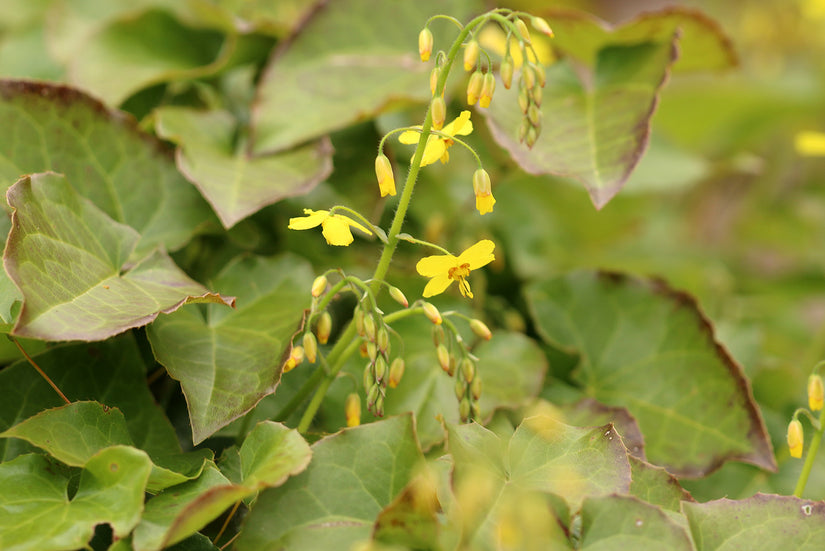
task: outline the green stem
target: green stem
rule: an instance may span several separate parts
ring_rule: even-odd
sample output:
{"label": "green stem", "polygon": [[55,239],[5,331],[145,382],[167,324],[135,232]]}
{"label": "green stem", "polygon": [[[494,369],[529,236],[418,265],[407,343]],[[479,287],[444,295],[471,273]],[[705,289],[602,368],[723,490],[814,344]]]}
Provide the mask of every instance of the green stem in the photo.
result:
{"label": "green stem", "polygon": [[793,495],[799,498],[801,498],[814,463],[815,458],[822,440],[823,434],[825,430],[825,409],[823,409],[819,416],[820,429],[815,432],[810,444],[801,473],[800,474]]}

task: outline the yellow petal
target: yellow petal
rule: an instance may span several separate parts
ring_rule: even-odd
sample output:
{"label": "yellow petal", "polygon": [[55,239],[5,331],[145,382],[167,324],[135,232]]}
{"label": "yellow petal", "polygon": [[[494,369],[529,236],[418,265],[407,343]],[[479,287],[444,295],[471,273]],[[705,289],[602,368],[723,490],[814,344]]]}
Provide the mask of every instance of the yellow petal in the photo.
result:
{"label": "yellow petal", "polygon": [[480,214],[483,215],[489,212],[493,212],[493,206],[496,201],[492,194],[483,194],[476,196],[476,207]]}
{"label": "yellow petal", "polygon": [[825,155],[825,134],[813,131],[804,131],[798,133],[795,137],[795,148],[800,155],[813,156],[820,156]]}
{"label": "yellow petal", "polygon": [[322,232],[328,244],[338,246],[347,246],[354,241],[347,218],[337,215],[333,215],[324,220],[322,224]]}
{"label": "yellow petal", "polygon": [[[408,130],[401,133],[398,139],[400,143],[407,144],[417,144],[420,138],[421,133],[413,130]],[[416,126],[416,128],[421,128],[421,126]]]}
{"label": "yellow petal", "polygon": [[446,272],[433,278],[427,283],[423,292],[423,297],[430,297],[442,293],[449,287],[453,280],[449,278]]}
{"label": "yellow petal", "polygon": [[435,162],[445,154],[446,150],[446,146],[443,140],[436,136],[430,136],[424,151],[421,164],[422,167],[426,166]]}
{"label": "yellow petal", "polygon": [[477,243],[466,250],[457,258],[456,265],[469,264],[469,269],[474,270],[484,266],[493,261],[495,257],[492,253],[496,245],[491,240],[482,240]]}
{"label": "yellow petal", "polygon": [[440,275],[446,275],[450,269],[456,265],[457,258],[452,255],[434,255],[420,259],[417,264],[416,269],[419,274],[425,277],[436,277]]}
{"label": "yellow petal", "polygon": [[472,123],[470,120],[471,111],[465,110],[455,119],[443,128],[442,132],[451,136],[462,135],[467,135],[471,133],[473,129]]}
{"label": "yellow petal", "polygon": [[324,210],[314,211],[309,209],[304,209],[304,213],[309,215],[302,217],[290,218],[288,229],[300,230],[309,229],[317,226],[323,222],[329,215],[329,211]]}

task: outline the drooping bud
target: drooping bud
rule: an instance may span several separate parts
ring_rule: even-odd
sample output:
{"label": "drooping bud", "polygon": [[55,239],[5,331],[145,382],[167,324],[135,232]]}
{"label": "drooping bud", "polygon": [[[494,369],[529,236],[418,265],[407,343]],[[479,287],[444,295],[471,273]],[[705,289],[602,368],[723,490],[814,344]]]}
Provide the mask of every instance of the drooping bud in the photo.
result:
{"label": "drooping bud", "polygon": [[293,346],[290,352],[290,354],[283,367],[282,372],[285,373],[289,372],[302,362],[304,358],[304,348],[301,346]]}
{"label": "drooping bud", "polygon": [[367,339],[371,341],[375,341],[376,333],[376,326],[375,321],[372,315],[366,315],[365,313],[363,321],[364,333]]}
{"label": "drooping bud", "polygon": [[469,325],[474,334],[481,338],[485,340],[489,340],[492,338],[492,334],[489,328],[485,323],[478,319],[471,319]]}
{"label": "drooping bud", "polygon": [[823,387],[823,380],[821,376],[817,374],[812,374],[808,380],[808,396],[809,408],[813,411],[818,411],[823,409],[823,403],[825,400],[825,390]]}
{"label": "drooping bud", "polygon": [[303,337],[303,344],[305,355],[307,359],[310,363],[315,363],[317,358],[317,342],[316,338],[314,334],[310,332],[306,332]]}
{"label": "drooping bud", "polygon": [[432,125],[435,130],[440,130],[443,128],[446,117],[446,106],[444,98],[440,96],[437,96],[432,99],[431,105],[432,121]]}
{"label": "drooping bud", "polygon": [[466,396],[459,402],[459,411],[462,422],[468,421],[471,411],[471,405],[469,401]]}
{"label": "drooping bud", "polygon": [[361,407],[360,396],[356,393],[350,393],[347,397],[345,403],[345,412],[346,422],[348,427],[360,426]]}
{"label": "drooping bud", "polygon": [[512,59],[509,55],[502,61],[499,72],[503,84],[505,88],[509,90],[512,84],[512,80],[514,71],[514,64]]}
{"label": "drooping bud", "polygon": [[393,171],[389,159],[383,154],[379,154],[375,160],[375,170],[379,186],[380,196],[383,197],[389,195],[393,196],[396,195],[396,188]]}
{"label": "drooping bud", "polygon": [[381,389],[380,385],[376,382],[369,390],[367,396],[367,400],[368,408],[372,409],[377,399],[380,395]]}
{"label": "drooping bud", "polygon": [[394,359],[390,367],[388,386],[395,389],[400,382],[403,376],[405,369],[405,361],[399,357]]}
{"label": "drooping bud", "polygon": [[534,70],[532,64],[524,66],[522,75],[524,79],[525,84],[528,90],[532,90],[535,86],[536,82],[536,75]]}
{"label": "drooping bud", "polygon": [[540,87],[536,87],[532,89],[532,93],[531,95],[533,104],[539,107],[541,106],[543,94],[543,89]]}
{"label": "drooping bud", "polygon": [[528,130],[526,134],[524,143],[526,144],[528,148],[532,148],[537,140],[538,135],[535,127],[531,126]]}
{"label": "drooping bud", "polygon": [[440,313],[435,306],[428,302],[424,302],[422,305],[422,308],[425,315],[433,324],[440,325],[443,321]]}
{"label": "drooping bud", "polygon": [[390,341],[389,334],[385,326],[382,325],[377,332],[376,339],[376,343],[378,346],[379,351],[383,354],[386,354],[388,350],[390,345]]}
{"label": "drooping bud", "polygon": [[450,355],[448,349],[441,343],[436,350],[439,363],[442,369],[446,372],[450,372]]}
{"label": "drooping bud", "polygon": [[447,370],[447,374],[451,377],[453,377],[455,373],[457,364],[455,357],[451,355],[449,358],[449,365]]}
{"label": "drooping bud", "polygon": [[484,75],[480,70],[476,70],[471,76],[468,82],[467,89],[467,101],[468,105],[473,105],[478,101],[481,94],[484,79]]}
{"label": "drooping bud", "polygon": [[522,143],[525,141],[526,135],[531,126],[530,121],[525,118],[523,118],[519,128],[518,138],[520,143]]}
{"label": "drooping bud", "polygon": [[793,419],[788,426],[787,435],[787,441],[791,457],[797,458],[801,458],[804,444],[804,434],[802,425],[800,421],[796,419]]}
{"label": "drooping bud", "polygon": [[367,358],[368,356],[367,341],[363,340],[360,343],[359,347],[359,351],[362,358]]}
{"label": "drooping bud", "polygon": [[476,66],[478,61],[480,48],[477,40],[473,39],[465,45],[464,56],[464,67],[465,71],[471,71]]}
{"label": "drooping bud", "polygon": [[533,126],[537,126],[541,119],[541,112],[539,108],[535,104],[531,104],[528,109],[527,116]]}
{"label": "drooping bud", "polygon": [[479,400],[482,392],[482,381],[481,376],[476,373],[476,375],[470,385],[470,390],[474,400]]}
{"label": "drooping bud", "polygon": [[539,63],[532,65],[535,72],[538,83],[540,87],[544,87],[546,83],[546,73],[545,69],[543,65]]}
{"label": "drooping bud", "polygon": [[476,200],[476,207],[480,214],[482,215],[493,211],[493,206],[496,201],[491,192],[491,184],[489,175],[486,170],[480,168],[475,171],[473,177],[473,187]]}
{"label": "drooping bud", "polygon": [[479,106],[483,108],[487,108],[490,106],[495,88],[496,81],[492,72],[487,72],[484,76],[483,84],[479,101]]}
{"label": "drooping bud", "polygon": [[523,20],[517,18],[514,22],[515,24],[521,39],[527,44],[531,44],[530,34],[528,29],[526,25]]}
{"label": "drooping bud", "polygon": [[353,316],[356,327],[357,333],[359,336],[364,337],[365,335],[365,329],[364,325],[365,315],[362,308],[360,306],[356,306],[354,310]]}
{"label": "drooping bud", "polygon": [[478,402],[472,402],[471,405],[471,409],[470,418],[475,420],[479,420],[481,416],[480,415],[480,408]]}
{"label": "drooping bud", "polygon": [[432,33],[428,28],[424,28],[419,34],[419,52],[421,60],[424,62],[428,61],[432,52],[434,40]]}
{"label": "drooping bud", "polygon": [[375,360],[375,376],[376,382],[381,382],[383,381],[387,371],[387,365],[386,361],[382,356],[378,356]]}
{"label": "drooping bud", "polygon": [[471,384],[474,379],[475,372],[475,365],[471,359],[464,357],[460,363],[461,370],[465,381]]}
{"label": "drooping bud", "polygon": [[445,334],[443,326],[439,325],[434,325],[432,329],[432,333],[433,343],[435,347],[439,346],[443,342]]}
{"label": "drooping bud", "polygon": [[521,86],[519,91],[518,98],[518,103],[522,113],[526,114],[531,104],[530,95],[525,86]]}
{"label": "drooping bud", "polygon": [[547,36],[553,38],[554,34],[547,21],[540,17],[532,17],[531,23],[534,29]]}
{"label": "drooping bud", "polygon": [[323,275],[316,277],[312,284],[311,289],[311,295],[316,298],[323,294],[326,289],[328,283],[327,278]]}
{"label": "drooping bud", "polygon": [[409,302],[403,293],[399,288],[393,286],[389,286],[389,294],[391,298],[401,305],[406,308],[409,306]]}
{"label": "drooping bud", "polygon": [[367,355],[371,361],[375,361],[378,355],[376,344],[371,341],[366,343],[366,347]]}
{"label": "drooping bud", "polygon": [[331,333],[332,323],[331,315],[325,310],[319,317],[316,327],[316,334],[319,342],[322,346],[327,343]]}
{"label": "drooping bud", "polygon": [[375,416],[379,417],[383,417],[384,413],[384,395],[380,393],[376,400],[374,406],[374,412]]}
{"label": "drooping bud", "polygon": [[364,370],[363,377],[363,383],[366,392],[374,385],[375,381],[374,377],[371,363],[368,363]]}
{"label": "drooping bud", "polygon": [[466,393],[466,382],[456,379],[454,390],[456,397],[459,401],[463,399]]}

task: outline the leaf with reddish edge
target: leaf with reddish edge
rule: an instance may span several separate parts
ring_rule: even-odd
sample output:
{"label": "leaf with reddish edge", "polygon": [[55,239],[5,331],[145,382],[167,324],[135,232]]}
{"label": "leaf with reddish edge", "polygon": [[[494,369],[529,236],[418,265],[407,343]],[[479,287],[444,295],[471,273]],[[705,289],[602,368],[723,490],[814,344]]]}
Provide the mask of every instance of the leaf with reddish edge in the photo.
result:
{"label": "leaf with reddish edge", "polygon": [[645,440],[645,451],[649,461],[663,465],[671,472],[681,477],[701,477],[732,460],[747,462],[769,470],[776,470],[771,443],[747,380],[741,368],[715,338],[713,328],[690,295],[672,289],[660,280],[638,279],[615,273],[579,271],[563,276],[533,283],[525,291],[539,335],[554,346],[578,353],[580,358],[575,377],[584,385],[586,394],[607,405],[624,407],[636,418]]}
{"label": "leaf with reddish edge", "polygon": [[515,85],[508,91],[501,85],[495,99],[485,114],[494,139],[505,148],[523,169],[532,174],[552,174],[574,178],[584,184],[596,208],[601,208],[622,188],[646,149],[650,130],[650,121],[658,101],[658,95],[678,54],[675,35],[665,42],[647,42],[628,45],[609,46],[599,51],[593,71],[580,70],[568,60],[560,61],[548,68],[541,109],[544,122],[542,131],[532,149],[528,149],[517,140],[522,117],[517,98],[519,86]]}
{"label": "leaf with reddish edge", "polygon": [[114,221],[88,200],[81,197],[63,176],[51,173],[26,176],[8,190],[7,201],[13,209],[11,229],[4,254],[4,268],[23,296],[23,306],[12,333],[18,336],[48,340],[102,340],[132,328],[148,324],[160,314],[174,311],[184,304],[195,302],[217,302],[232,306],[235,299],[214,294],[184,274],[163,251],[155,251],[132,267],[127,262],[140,237],[133,228]]}
{"label": "leaf with reddish edge", "polygon": [[585,500],[581,512],[581,550],[630,549],[636,551],[665,549],[671,551],[694,551],[686,530],[659,508],[643,502],[632,496],[612,496],[590,497]]}

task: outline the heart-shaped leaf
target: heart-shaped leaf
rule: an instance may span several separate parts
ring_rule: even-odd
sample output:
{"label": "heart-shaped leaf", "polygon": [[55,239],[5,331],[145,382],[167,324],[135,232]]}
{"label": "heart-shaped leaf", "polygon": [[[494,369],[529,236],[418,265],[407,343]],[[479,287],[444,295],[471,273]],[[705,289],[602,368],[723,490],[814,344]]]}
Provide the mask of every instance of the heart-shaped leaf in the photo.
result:
{"label": "heart-shaped leaf", "polygon": [[615,549],[652,550],[665,549],[675,551],[694,551],[686,530],[668,517],[661,509],[628,496],[603,496],[586,498],[581,511],[581,550]]}

